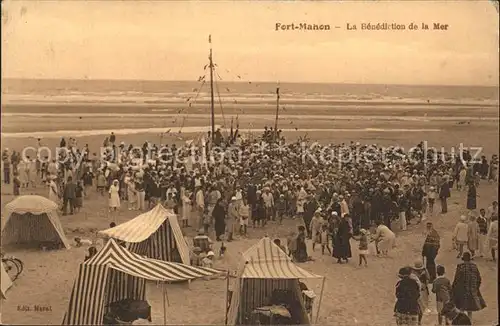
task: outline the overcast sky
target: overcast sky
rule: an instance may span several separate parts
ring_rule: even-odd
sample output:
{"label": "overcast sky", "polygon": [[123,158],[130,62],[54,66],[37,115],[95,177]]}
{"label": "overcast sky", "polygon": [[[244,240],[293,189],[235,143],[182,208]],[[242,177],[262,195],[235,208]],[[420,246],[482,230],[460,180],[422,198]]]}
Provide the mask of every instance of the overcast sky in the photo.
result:
{"label": "overcast sky", "polygon": [[[95,1],[3,1],[2,34],[2,77],[32,78],[192,80],[203,74],[208,52],[208,34],[212,34],[215,61],[225,80],[235,79],[240,74],[245,80],[264,81],[416,84],[498,85],[499,73],[498,13],[490,1],[442,2],[435,1],[361,2],[219,2],[201,1],[197,2]],[[363,22],[428,23],[432,29],[434,21],[449,25],[448,31],[346,31],[346,23],[359,25]],[[329,32],[275,31],[276,22],[286,23],[301,22],[342,26]]]}

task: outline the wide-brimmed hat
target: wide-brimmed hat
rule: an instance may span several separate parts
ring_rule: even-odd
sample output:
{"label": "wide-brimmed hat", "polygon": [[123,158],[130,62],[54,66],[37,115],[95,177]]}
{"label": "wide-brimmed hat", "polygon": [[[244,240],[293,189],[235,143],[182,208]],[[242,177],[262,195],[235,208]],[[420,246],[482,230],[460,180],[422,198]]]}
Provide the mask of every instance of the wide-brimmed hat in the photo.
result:
{"label": "wide-brimmed hat", "polygon": [[424,266],[422,260],[416,260],[414,263],[413,267],[411,267],[415,270],[420,270],[424,269]]}
{"label": "wide-brimmed hat", "polygon": [[232,198],[231,196],[231,201],[233,201],[237,200],[237,199],[234,195]]}
{"label": "wide-brimmed hat", "polygon": [[360,228],[360,233],[362,234],[366,234],[367,232],[367,230],[362,228],[361,230]]}
{"label": "wide-brimmed hat", "polygon": [[213,251],[209,251],[206,256],[208,257],[212,257],[215,256],[214,252]]}

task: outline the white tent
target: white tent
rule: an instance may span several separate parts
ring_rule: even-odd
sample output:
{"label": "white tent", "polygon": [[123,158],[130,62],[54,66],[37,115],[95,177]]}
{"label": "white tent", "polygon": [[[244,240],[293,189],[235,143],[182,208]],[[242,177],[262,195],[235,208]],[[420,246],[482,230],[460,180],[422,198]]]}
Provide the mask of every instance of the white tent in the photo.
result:
{"label": "white tent", "polygon": [[151,258],[166,261],[177,262],[190,265],[189,249],[178,222],[176,214],[171,211],[166,209],[159,203],[155,208],[127,222],[106,230],[100,231],[99,234],[126,242],[128,249],[132,252]]}
{"label": "white tent", "polygon": [[18,197],[6,205],[5,209],[6,213],[6,221],[2,231],[2,245],[13,244],[29,244],[33,245],[45,242],[61,243],[65,248],[69,249],[70,245],[65,235],[57,213],[58,205],[52,201],[44,197],[32,195],[27,195]]}
{"label": "white tent", "polygon": [[[251,311],[265,304],[269,297],[271,297],[275,291],[288,291],[295,301],[299,303],[300,307],[296,307],[297,314],[294,317],[298,324],[310,324],[311,322],[305,308],[305,304],[299,282],[300,279],[323,279],[322,291],[323,293],[324,282],[325,278],[307,271],[296,265],[291,260],[282,249],[273,243],[270,238],[265,237],[242,254],[242,258],[234,285],[229,308],[226,317],[226,325],[245,325],[249,321],[246,318]],[[321,303],[322,292],[318,305],[318,314]]]}

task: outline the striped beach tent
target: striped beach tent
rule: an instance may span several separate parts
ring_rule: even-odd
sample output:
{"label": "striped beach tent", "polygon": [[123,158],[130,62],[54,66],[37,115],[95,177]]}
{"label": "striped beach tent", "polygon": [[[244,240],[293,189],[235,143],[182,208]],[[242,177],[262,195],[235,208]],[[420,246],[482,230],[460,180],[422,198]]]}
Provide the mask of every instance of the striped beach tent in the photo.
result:
{"label": "striped beach tent", "polygon": [[41,243],[59,243],[69,250],[70,244],[66,237],[57,213],[58,205],[45,197],[33,195],[27,195],[18,197],[6,205],[5,210],[6,216],[6,220],[2,230],[2,241],[3,245],[14,244],[25,244],[38,245]]}
{"label": "striped beach tent", "polygon": [[189,265],[190,263],[189,249],[183,235],[177,219],[177,215],[170,210],[165,209],[160,203],[155,208],[129,221],[112,228],[98,232],[101,235],[126,242],[129,250],[140,255],[159,260],[183,263]]}
{"label": "striped beach tent", "polygon": [[1,298],[4,299],[6,298],[6,293],[13,283],[5,269],[5,268],[2,261],[1,266]]}
{"label": "striped beach tent", "polygon": [[254,309],[266,305],[268,300],[276,290],[287,290],[291,292],[296,302],[299,302],[301,306],[301,314],[295,317],[299,324],[310,324],[309,317],[306,312],[299,283],[299,279],[320,279],[324,277],[309,272],[296,265],[292,262],[290,257],[268,237],[265,237],[256,244],[243,253],[234,284],[227,316],[227,324],[232,325],[243,325],[249,322],[246,318]]}
{"label": "striped beach tent", "polygon": [[110,239],[102,249],[93,257],[80,265],[79,271],[75,281],[69,303],[68,309],[64,318],[63,325],[101,325],[110,303],[125,299],[145,300],[146,280],[167,282],[178,281],[183,281],[222,274],[217,270],[209,268],[195,267],[183,264],[163,261],[147,258],[131,252],[118,244],[114,239]]}

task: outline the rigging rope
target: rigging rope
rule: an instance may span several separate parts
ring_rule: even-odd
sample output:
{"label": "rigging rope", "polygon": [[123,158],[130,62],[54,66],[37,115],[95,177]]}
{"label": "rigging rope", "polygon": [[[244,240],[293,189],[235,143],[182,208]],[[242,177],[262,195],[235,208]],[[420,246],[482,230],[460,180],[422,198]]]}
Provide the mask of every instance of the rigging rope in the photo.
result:
{"label": "rigging rope", "polygon": [[[196,104],[197,99],[202,89],[205,84],[205,77],[203,77],[202,83],[198,90],[198,91],[193,101],[191,101],[188,105],[189,108],[193,103]],[[181,126],[179,130],[179,132],[180,134],[184,126],[186,120],[189,113],[186,113],[183,118]],[[187,109],[185,108],[184,108],[178,113],[183,113],[181,112]],[[188,100],[190,100],[189,98]]]}
{"label": "rigging rope", "polygon": [[224,129],[227,135],[226,125],[226,121],[222,105],[222,103],[219,90],[217,79],[215,82],[216,90],[218,97],[221,111],[223,119],[223,131]]}

